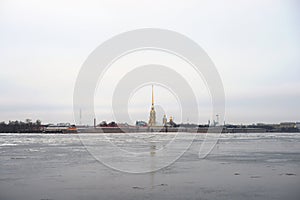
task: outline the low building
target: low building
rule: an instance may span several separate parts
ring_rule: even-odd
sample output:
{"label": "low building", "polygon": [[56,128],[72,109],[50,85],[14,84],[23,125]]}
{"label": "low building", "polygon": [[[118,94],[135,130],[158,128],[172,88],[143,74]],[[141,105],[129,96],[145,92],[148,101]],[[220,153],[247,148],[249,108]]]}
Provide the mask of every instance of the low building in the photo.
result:
{"label": "low building", "polygon": [[280,128],[296,128],[296,123],[294,122],[284,122],[280,123]]}
{"label": "low building", "polygon": [[47,133],[77,133],[77,129],[75,125],[71,125],[70,123],[58,123],[57,125],[49,124],[49,125],[45,127],[44,132]]}
{"label": "low building", "polygon": [[300,122],[296,122],[296,127],[300,132]]}
{"label": "low building", "polygon": [[144,121],[136,121],[136,126],[141,127],[145,127],[149,125]]}

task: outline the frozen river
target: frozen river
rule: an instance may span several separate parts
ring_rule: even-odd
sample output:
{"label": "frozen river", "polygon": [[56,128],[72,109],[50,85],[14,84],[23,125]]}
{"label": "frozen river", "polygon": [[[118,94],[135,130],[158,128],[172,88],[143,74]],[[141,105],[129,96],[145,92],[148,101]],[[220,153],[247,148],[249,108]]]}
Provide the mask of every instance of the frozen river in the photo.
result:
{"label": "frozen river", "polygon": [[[157,134],[153,133],[129,135],[120,134],[106,135],[105,139],[110,141],[110,144],[103,140],[105,135],[93,135],[83,134],[79,135],[53,134],[0,134],[0,200],[19,199],[55,200],[68,199],[72,200],[115,199],[129,200],[134,199],[236,199],[300,199],[300,133],[222,134],[218,142],[208,156],[200,160],[198,156],[200,146],[204,138],[203,134],[197,135],[189,149],[185,151],[186,145],[195,135],[189,133],[166,154],[158,154],[160,149],[169,148],[167,144],[175,138],[175,134]],[[139,173],[129,173],[124,171],[139,172],[140,169],[154,169],[164,167],[153,172]],[[131,152],[133,157],[127,156],[126,152]],[[124,150],[124,154],[119,152],[119,150]],[[101,154],[98,158],[97,152]]]}

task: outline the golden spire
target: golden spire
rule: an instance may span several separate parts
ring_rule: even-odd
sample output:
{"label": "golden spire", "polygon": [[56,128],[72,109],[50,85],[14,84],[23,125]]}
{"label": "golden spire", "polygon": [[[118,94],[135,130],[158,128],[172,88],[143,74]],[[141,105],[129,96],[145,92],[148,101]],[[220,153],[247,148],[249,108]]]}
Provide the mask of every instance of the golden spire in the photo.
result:
{"label": "golden spire", "polygon": [[153,84],[152,87],[152,106],[154,106],[154,93]]}
{"label": "golden spire", "polygon": [[155,126],[156,124],[156,114],[154,106],[154,88],[152,84],[152,103],[150,113],[149,121],[148,125],[151,126]]}

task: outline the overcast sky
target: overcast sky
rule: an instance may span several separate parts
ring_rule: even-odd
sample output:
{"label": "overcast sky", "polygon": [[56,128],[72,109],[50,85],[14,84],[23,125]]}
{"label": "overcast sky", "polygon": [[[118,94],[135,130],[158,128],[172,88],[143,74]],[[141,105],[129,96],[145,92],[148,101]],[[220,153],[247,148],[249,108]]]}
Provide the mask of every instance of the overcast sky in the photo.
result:
{"label": "overcast sky", "polygon": [[[76,78],[82,64],[90,53],[100,44],[113,36],[129,30],[141,28],[160,28],[172,30],[184,34],[199,44],[207,53],[216,65],[224,85],[226,97],[226,123],[246,123],[292,121],[300,121],[300,4],[295,0],[280,0],[222,1],[210,0],[204,1],[128,0],[83,1],[49,0],[0,0],[0,7],[0,121],[34,119],[40,119],[44,122],[73,122],[73,92]],[[150,105],[134,117],[147,121]],[[146,106],[151,101],[149,93],[147,99]],[[207,116],[200,120],[206,123]]]}

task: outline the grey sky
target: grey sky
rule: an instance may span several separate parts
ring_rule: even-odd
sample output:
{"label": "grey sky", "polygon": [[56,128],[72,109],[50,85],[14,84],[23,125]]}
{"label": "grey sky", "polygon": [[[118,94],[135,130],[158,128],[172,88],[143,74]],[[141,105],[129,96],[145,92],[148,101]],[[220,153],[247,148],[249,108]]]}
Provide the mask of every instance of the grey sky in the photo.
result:
{"label": "grey sky", "polygon": [[[81,65],[93,49],[106,40],[117,34],[134,29],[150,27],[174,30],[187,36],[198,43],[209,55],[218,69],[224,85],[226,97],[226,121],[240,123],[294,121],[300,121],[300,58],[299,54],[300,50],[300,5],[297,0],[211,1],[156,1],[142,0],[120,1],[109,0],[101,1],[75,1],[1,0],[0,5],[0,64],[1,68],[0,79],[0,121],[29,118],[40,119],[44,122],[73,121],[73,112],[72,108],[74,84]],[[133,115],[146,121],[150,106],[143,112]],[[207,122],[204,116],[203,123]]]}

